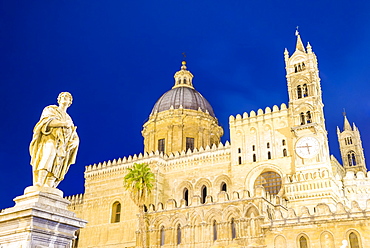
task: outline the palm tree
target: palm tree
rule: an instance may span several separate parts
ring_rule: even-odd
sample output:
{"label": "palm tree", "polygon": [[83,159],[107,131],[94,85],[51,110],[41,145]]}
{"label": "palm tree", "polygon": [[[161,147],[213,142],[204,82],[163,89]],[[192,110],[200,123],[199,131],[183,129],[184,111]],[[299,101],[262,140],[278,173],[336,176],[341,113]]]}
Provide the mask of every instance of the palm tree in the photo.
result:
{"label": "palm tree", "polygon": [[155,178],[154,174],[152,173],[150,168],[148,164],[144,163],[138,164],[135,163],[132,168],[128,168],[128,172],[124,179],[124,185],[127,190],[130,191],[130,196],[134,202],[139,208],[139,229],[142,236],[142,247],[146,247],[146,234],[144,218],[144,204],[147,198],[151,192]]}

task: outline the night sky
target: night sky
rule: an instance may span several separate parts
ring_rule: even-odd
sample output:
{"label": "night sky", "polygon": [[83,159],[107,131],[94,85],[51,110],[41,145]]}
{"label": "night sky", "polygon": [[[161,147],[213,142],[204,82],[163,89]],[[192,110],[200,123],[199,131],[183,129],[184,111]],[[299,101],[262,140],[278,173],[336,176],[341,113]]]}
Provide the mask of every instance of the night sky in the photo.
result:
{"label": "night sky", "polygon": [[355,122],[361,132],[366,157],[370,159],[370,102],[369,98],[370,82],[370,1],[258,1],[236,0],[223,1],[199,0],[135,0],[62,0],[29,1],[5,0],[0,2],[0,80],[1,84],[0,175],[0,209],[13,206],[13,198],[23,194],[24,188],[32,184],[32,171],[28,149],[32,136],[32,130],[45,106],[55,104],[58,94],[63,91],[70,91],[75,99],[68,111],[75,123],[81,141],[76,164],[71,166],[69,173],[59,187],[67,196],[84,192],[84,170],[87,165],[143,152],[142,127],[157,99],[174,85],[173,74],[179,70],[185,52],[188,69],[194,74],[193,85],[211,104],[220,123],[226,131],[222,142],[229,140],[228,121],[229,116],[288,102],[283,52],[286,47],[292,55],[295,49],[296,38],[294,34],[297,25],[305,45],[309,41],[318,58],[320,72],[326,122],[331,152],[340,160],[336,131],[337,126],[343,127],[343,107],[350,122]]}

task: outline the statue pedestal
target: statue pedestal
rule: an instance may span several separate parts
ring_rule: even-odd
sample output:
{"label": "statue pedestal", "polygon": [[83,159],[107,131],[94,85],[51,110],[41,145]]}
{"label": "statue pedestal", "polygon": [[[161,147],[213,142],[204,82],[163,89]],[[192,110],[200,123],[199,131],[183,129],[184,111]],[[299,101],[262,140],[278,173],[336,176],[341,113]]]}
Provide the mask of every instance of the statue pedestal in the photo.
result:
{"label": "statue pedestal", "polygon": [[5,209],[0,214],[0,248],[18,247],[25,248],[69,248],[73,239],[75,238],[75,231],[85,226],[87,221],[75,217],[75,213],[71,212],[67,208],[69,201],[63,198],[63,192],[55,188],[48,188],[44,187],[30,186],[25,189],[24,195],[16,197],[14,200],[16,203],[14,207]]}

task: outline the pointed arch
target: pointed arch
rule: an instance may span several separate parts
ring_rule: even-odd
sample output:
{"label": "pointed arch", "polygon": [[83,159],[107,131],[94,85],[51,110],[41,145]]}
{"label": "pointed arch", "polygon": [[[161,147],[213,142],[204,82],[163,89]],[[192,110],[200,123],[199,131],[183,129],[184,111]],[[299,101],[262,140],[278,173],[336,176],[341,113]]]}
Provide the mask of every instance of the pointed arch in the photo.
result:
{"label": "pointed arch", "polygon": [[260,215],[257,206],[252,203],[248,204],[248,205],[246,209],[245,216],[245,217],[249,218],[253,216],[254,217],[256,217]]}
{"label": "pointed arch", "polygon": [[[214,181],[214,186],[216,187],[215,191],[213,191],[219,193],[217,192],[224,191],[229,192],[231,187],[232,183],[231,179],[226,175],[225,174],[218,176]],[[226,186],[226,190],[223,189],[225,189],[224,187]],[[218,190],[217,188],[218,186],[219,188]]]}
{"label": "pointed arch", "polygon": [[297,247],[300,248],[307,248],[311,247],[309,245],[309,239],[307,235],[303,233],[302,233],[297,236],[297,245],[298,243]]}

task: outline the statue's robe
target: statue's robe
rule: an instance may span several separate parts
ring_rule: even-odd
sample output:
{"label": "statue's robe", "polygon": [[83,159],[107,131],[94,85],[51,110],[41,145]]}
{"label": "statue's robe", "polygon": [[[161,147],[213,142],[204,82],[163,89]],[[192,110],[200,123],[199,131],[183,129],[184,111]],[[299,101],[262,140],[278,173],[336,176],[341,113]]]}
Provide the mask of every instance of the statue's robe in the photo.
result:
{"label": "statue's robe", "polygon": [[[30,145],[31,165],[33,166],[34,178],[34,182],[37,182],[37,171],[41,170],[45,170],[52,174],[56,179],[55,185],[58,185],[60,181],[64,179],[64,177],[68,170],[70,165],[75,163],[78,148],[79,140],[75,127],[70,116],[65,112],[61,112],[56,105],[49,105],[43,111],[40,120],[35,126],[33,132],[33,138]],[[61,121],[70,121],[73,125],[69,128],[61,127],[50,127],[49,124],[54,119]]]}

